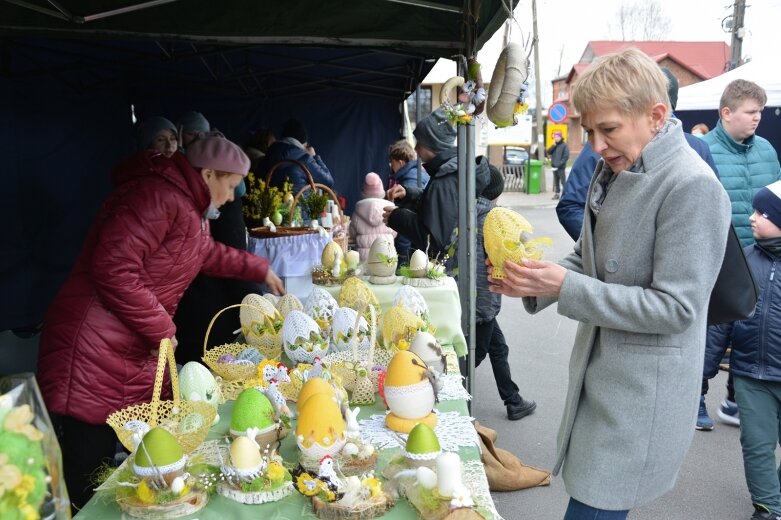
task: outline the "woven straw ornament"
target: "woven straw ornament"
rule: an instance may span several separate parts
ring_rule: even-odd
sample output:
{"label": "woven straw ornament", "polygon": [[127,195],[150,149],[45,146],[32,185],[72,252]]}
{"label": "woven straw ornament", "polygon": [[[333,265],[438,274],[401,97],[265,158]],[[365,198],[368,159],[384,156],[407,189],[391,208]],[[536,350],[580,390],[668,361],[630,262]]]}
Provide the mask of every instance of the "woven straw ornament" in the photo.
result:
{"label": "woven straw ornament", "polygon": [[486,217],[483,228],[484,240],[484,246],[493,266],[493,279],[504,279],[504,264],[507,260],[517,263],[524,259],[538,260],[542,258],[544,252],[539,246],[543,244],[552,244],[552,239],[545,237],[534,239],[529,239],[526,234],[530,234],[534,231],[530,223],[521,215],[506,208],[496,207],[491,210]]}

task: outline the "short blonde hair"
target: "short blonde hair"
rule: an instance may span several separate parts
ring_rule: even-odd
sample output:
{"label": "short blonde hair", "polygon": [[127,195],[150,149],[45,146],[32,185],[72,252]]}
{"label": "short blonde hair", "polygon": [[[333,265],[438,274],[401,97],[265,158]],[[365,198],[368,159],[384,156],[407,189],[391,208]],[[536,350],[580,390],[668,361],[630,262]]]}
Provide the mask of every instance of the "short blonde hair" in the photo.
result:
{"label": "short blonde hair", "polygon": [[745,100],[753,100],[763,107],[767,104],[767,96],[765,91],[762,87],[755,83],[744,79],[735,79],[726,86],[720,99],[719,112],[727,106],[731,111],[735,111]]}
{"label": "short blonde hair", "polygon": [[599,57],[578,77],[572,88],[572,100],[575,107],[582,116],[594,111],[607,108],[616,109],[627,115],[636,115],[657,103],[664,103],[670,114],[671,108],[668,93],[668,80],[657,63],[644,53],[636,48],[629,48],[618,52]]}
{"label": "short blonde hair", "polygon": [[405,140],[399,140],[391,145],[389,148],[389,158],[407,162],[416,159],[416,155],[412,146]]}

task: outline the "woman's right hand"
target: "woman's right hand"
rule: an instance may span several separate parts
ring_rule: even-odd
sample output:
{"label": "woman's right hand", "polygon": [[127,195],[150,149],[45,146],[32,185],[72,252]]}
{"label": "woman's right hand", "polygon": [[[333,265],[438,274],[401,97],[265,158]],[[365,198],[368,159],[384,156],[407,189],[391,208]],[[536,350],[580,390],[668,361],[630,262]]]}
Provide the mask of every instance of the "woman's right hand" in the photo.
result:
{"label": "woman's right hand", "polygon": [[278,296],[284,295],[285,293],[284,285],[281,279],[275,274],[273,270],[269,268],[264,282],[268,286],[272,293]]}
{"label": "woman's right hand", "polygon": [[386,195],[386,200],[393,201],[397,199],[404,199],[406,196],[406,190],[403,185],[397,184],[387,190]]}

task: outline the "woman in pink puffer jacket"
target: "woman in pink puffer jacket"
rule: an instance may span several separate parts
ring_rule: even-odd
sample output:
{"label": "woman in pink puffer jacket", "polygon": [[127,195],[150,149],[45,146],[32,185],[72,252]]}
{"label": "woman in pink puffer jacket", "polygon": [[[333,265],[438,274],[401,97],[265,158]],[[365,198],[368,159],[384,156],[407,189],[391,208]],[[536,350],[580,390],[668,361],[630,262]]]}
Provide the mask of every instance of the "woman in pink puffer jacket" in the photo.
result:
{"label": "woman in pink puffer jacket", "polygon": [[397,233],[383,223],[383,209],[387,206],[393,206],[393,203],[384,199],[385,193],[382,181],[378,174],[371,172],[366,175],[362,190],[363,199],[357,202],[351,218],[349,229],[350,237],[356,242],[361,261],[366,261],[372,242],[379,237],[386,237],[392,243]]}

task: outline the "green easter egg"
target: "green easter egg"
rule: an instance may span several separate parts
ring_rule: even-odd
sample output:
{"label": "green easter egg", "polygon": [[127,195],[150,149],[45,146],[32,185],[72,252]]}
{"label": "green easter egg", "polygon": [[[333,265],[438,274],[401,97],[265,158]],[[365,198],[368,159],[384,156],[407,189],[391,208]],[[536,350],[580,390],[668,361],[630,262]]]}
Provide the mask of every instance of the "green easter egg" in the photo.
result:
{"label": "green easter egg", "polygon": [[243,432],[250,428],[257,428],[262,430],[271,426],[274,424],[274,411],[271,403],[264,393],[255,388],[247,388],[240,393],[234,406],[231,421],[231,430],[238,432]]}
{"label": "green easter egg", "polygon": [[417,423],[410,432],[405,449],[409,454],[421,455],[438,452],[441,448],[439,441],[433,429],[427,425],[422,423]]}
{"label": "green easter egg", "polygon": [[155,427],[145,434],[143,438],[143,449],[140,445],[136,451],[135,464],[140,467],[165,466],[172,464],[183,458],[183,452],[175,437],[168,431],[160,427]]}

